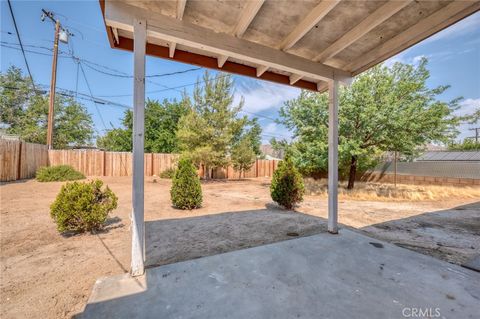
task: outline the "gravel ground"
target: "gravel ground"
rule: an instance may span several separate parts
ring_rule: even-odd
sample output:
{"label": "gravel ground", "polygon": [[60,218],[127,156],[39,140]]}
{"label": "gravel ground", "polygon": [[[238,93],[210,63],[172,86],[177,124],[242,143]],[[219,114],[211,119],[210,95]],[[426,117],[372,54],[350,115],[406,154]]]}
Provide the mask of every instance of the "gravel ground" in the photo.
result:
{"label": "gravel ground", "polygon": [[[112,214],[105,230],[99,233],[66,237],[59,235],[49,216],[49,207],[63,183],[41,183],[31,180],[2,184],[0,188],[1,204],[0,212],[1,318],[68,318],[83,310],[96,278],[128,272],[130,261],[130,243],[131,179],[127,177],[104,177],[103,179],[119,197],[119,207]],[[180,211],[171,207],[169,201],[169,180],[159,180],[155,184],[150,176],[146,181],[145,194],[145,213],[147,236],[147,265],[157,265],[180,261],[317,233],[324,231],[327,214],[326,197],[307,196],[296,212],[279,209],[269,198],[269,180],[219,181],[203,183],[204,207],[193,211]],[[339,203],[339,220],[343,225],[366,233],[371,236],[451,262],[461,263],[480,252],[480,200],[456,198],[444,201],[416,202],[379,202],[344,200]]]}

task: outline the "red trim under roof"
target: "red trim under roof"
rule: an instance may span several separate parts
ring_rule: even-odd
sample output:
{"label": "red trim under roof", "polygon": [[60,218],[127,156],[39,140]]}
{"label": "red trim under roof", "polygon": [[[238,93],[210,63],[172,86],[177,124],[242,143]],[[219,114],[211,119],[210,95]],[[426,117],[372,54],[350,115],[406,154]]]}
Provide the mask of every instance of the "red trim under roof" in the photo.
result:
{"label": "red trim under roof", "polygon": [[[222,68],[218,67],[217,58],[207,56],[186,51],[176,49],[173,59],[169,57],[169,48],[163,46],[147,43],[146,50],[146,54],[152,56],[179,62],[196,65],[202,67],[245,76],[268,81],[287,85],[308,90],[317,91],[317,83],[301,80],[291,85],[289,76],[267,71],[263,73],[259,78],[256,74],[256,68],[235,62],[226,61]],[[133,52],[133,39],[123,37],[119,36],[119,44],[115,41],[111,27],[105,25],[108,38],[111,47]],[[103,17],[105,17],[105,0],[99,0],[100,5]],[[324,92],[327,88],[327,85],[325,81],[325,87]]]}

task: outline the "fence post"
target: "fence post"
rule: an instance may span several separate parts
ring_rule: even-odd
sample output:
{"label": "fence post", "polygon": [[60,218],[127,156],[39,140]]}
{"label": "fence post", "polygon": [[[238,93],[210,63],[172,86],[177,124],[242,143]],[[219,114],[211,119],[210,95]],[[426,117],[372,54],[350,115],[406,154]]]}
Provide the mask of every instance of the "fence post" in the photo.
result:
{"label": "fence post", "polygon": [[106,153],[107,152],[103,151],[103,163],[102,176],[106,176]]}
{"label": "fence post", "polygon": [[21,169],[22,161],[21,159],[22,155],[22,141],[20,141],[19,146],[18,156],[17,167],[17,176],[16,180],[22,179],[21,178],[21,173],[22,167]]}
{"label": "fence post", "polygon": [[151,157],[151,176],[155,175],[154,174],[154,153],[150,153]]}

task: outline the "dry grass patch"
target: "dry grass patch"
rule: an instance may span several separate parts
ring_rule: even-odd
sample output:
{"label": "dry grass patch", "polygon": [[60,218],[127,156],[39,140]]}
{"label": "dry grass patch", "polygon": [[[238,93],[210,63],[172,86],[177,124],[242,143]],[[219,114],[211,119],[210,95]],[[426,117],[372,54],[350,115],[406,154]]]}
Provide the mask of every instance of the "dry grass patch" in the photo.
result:
{"label": "dry grass patch", "polygon": [[[397,184],[396,188],[393,184],[368,183],[364,182],[356,182],[353,190],[346,189],[347,182],[340,182],[339,193],[339,198],[343,199],[373,201],[411,201],[438,200],[460,198],[471,199],[476,198],[480,198],[480,187],[466,187],[446,186],[424,185],[426,186],[417,185]],[[315,180],[311,178],[305,178],[305,186],[306,194],[313,195],[327,196],[327,182],[325,179]]]}

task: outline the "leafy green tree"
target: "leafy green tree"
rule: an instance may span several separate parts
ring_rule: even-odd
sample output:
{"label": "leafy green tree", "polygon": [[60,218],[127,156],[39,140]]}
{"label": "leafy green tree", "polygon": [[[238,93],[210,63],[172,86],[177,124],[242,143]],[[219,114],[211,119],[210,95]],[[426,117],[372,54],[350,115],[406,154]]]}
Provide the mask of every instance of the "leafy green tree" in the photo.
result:
{"label": "leafy green tree", "polygon": [[[180,118],[188,112],[188,105],[183,101],[178,102],[165,100],[161,103],[157,101],[148,100],[145,109],[145,151],[153,153],[173,153],[178,151],[178,145],[176,135],[177,126]],[[98,139],[97,144],[100,147],[112,151],[132,151],[133,113],[131,110],[127,110],[124,115],[122,122],[123,128],[117,128],[109,130],[107,134]]]}
{"label": "leafy green tree", "polygon": [[243,139],[250,143],[250,147],[256,155],[260,153],[260,137],[261,129],[256,120],[250,120],[245,116],[239,116],[243,105],[243,100],[237,105],[233,105],[233,83],[231,76],[225,75],[210,76],[206,71],[203,79],[205,84],[202,88],[198,83],[194,90],[193,99],[188,101],[190,108],[189,113],[180,119],[177,134],[180,150],[191,158],[195,164],[203,167],[204,178],[210,178],[215,168],[229,165],[232,148]]}
{"label": "leafy green tree", "polygon": [[[431,89],[427,87],[426,81],[429,77],[429,72],[426,67],[428,61],[424,59],[416,66],[397,63],[391,68],[379,65],[357,77],[350,87],[340,89],[339,126],[339,167],[342,176],[348,176],[348,188],[353,189],[357,171],[362,171],[376,164],[377,156],[386,151],[397,151],[405,155],[411,155],[421,150],[423,146],[432,141],[447,142],[459,133],[454,129],[460,120],[452,114],[458,107],[459,98],[447,103],[440,101],[436,98],[446,90],[449,86],[441,86]],[[315,175],[327,170],[328,156],[328,95],[303,91],[299,97],[285,103],[280,112],[281,122],[294,132],[295,141],[288,146],[284,141],[273,141],[276,147],[285,147],[302,173],[308,175]]]}
{"label": "leafy green tree", "polygon": [[[34,92],[30,80],[22,75],[20,69],[12,67],[4,74],[2,73],[0,77],[1,117],[2,122],[9,124],[8,133],[18,135],[27,142],[45,144],[47,132],[47,121],[49,100],[48,95],[42,94],[38,92]],[[55,99],[54,134],[53,144],[54,148],[64,148],[68,146],[77,146],[90,144],[93,136],[93,122],[85,107],[69,97],[57,95]]]}
{"label": "leafy green tree", "polygon": [[4,73],[0,73],[0,122],[7,123],[13,126],[15,126],[23,114],[24,110],[28,107],[31,98],[35,96],[35,93],[31,81],[29,77],[24,77],[20,68],[12,66]]}
{"label": "leafy green tree", "polygon": [[122,152],[131,152],[133,148],[133,142],[132,138],[133,132],[133,112],[130,110],[126,110],[124,114],[122,121],[123,128],[113,128],[107,131],[107,133],[97,139],[97,147],[102,148],[109,151]]}
{"label": "leafy green tree", "polygon": [[256,160],[257,156],[251,146],[251,141],[246,137],[241,140],[235,145],[233,146],[232,151],[231,158],[232,164],[234,169],[239,172],[239,176],[241,179],[241,174],[248,170],[252,167]]}
{"label": "leafy green tree", "polygon": [[473,139],[464,139],[462,142],[458,143],[454,142],[449,144],[448,146],[448,150],[455,151],[465,151],[480,150],[480,142],[477,142]]}

